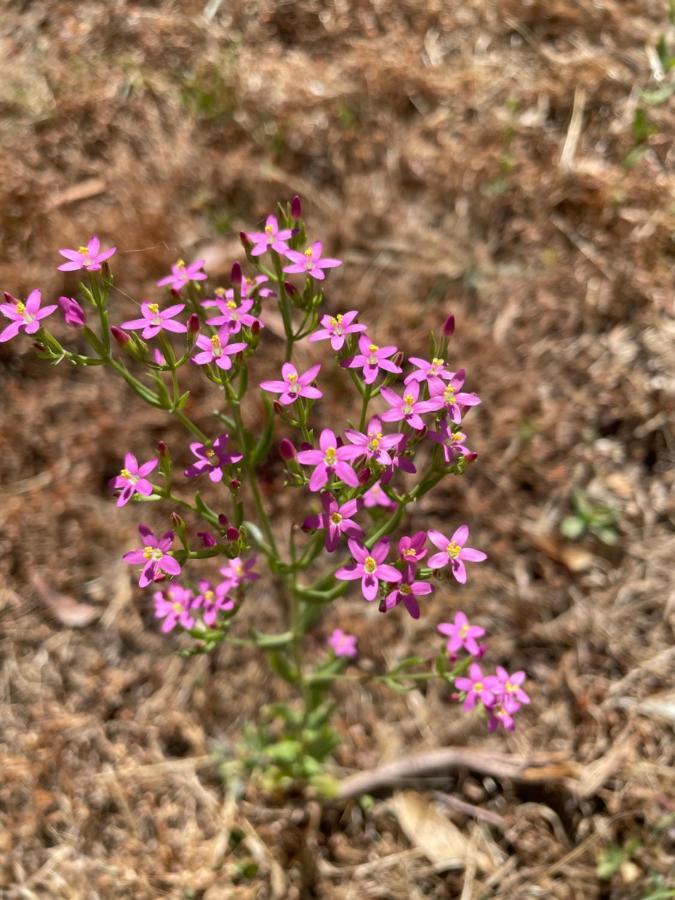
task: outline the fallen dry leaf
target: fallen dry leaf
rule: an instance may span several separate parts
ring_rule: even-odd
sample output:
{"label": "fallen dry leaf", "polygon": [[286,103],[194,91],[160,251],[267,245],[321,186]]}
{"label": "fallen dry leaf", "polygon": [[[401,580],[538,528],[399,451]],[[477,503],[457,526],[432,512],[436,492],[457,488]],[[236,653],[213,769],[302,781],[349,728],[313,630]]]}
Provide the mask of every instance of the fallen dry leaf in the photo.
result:
{"label": "fallen dry leaf", "polygon": [[444,816],[422,795],[414,791],[399,791],[391,799],[391,807],[398,820],[399,824],[409,841],[420,849],[434,865],[449,868],[461,868],[465,866],[469,852],[471,852],[477,866],[483,872],[492,872],[493,866],[488,855],[474,848],[469,851],[469,840],[449,819]]}
{"label": "fallen dry leaf", "polygon": [[31,581],[36,592],[45,605],[62,625],[72,628],[83,628],[95,621],[101,615],[101,610],[91,605],[78,602],[73,598],[52,589],[38,573],[32,573]]}

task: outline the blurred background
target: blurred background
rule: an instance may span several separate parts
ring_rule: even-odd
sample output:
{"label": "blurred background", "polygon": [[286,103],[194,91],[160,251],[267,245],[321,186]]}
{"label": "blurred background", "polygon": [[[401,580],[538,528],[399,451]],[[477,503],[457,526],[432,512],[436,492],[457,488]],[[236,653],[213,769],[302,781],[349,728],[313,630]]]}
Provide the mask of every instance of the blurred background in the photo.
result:
{"label": "blurred background", "polygon": [[[462,745],[548,766],[533,782],[463,770],[429,784],[462,802],[440,812],[422,789],[371,803],[275,808],[252,788],[236,803],[218,775],[212,753],[229,746],[274,690],[253,654],[229,648],[187,661],[174,654],[181,640],[162,637],[119,557],[135,540],[138,509],[114,510],[107,484],[128,449],[147,459],[157,440],[184,440],[103,371],[47,367],[24,338],[0,346],[0,894],[20,898],[458,897],[673,898],[673,619],[673,303],[675,30],[666,0],[464,0],[388,0],[15,2],[5,3],[0,21],[0,288],[21,296],[38,286],[50,299],[75,290],[76,280],[58,271],[58,247],[78,247],[93,233],[118,246],[114,269],[120,291],[142,299],[177,258],[203,257],[216,281],[241,256],[238,233],[255,227],[277,202],[301,194],[311,231],[345,265],[329,277],[329,309],[359,308],[381,338],[419,356],[450,311],[457,317],[450,359],[484,400],[465,423],[479,459],[463,479],[449,479],[422,505],[416,525],[469,521],[474,544],[490,554],[461,591],[434,601],[418,624],[395,615],[384,620],[354,597],[319,626],[317,648],[336,625],[358,634],[362,658],[378,661],[437,651],[434,627],[461,607],[489,632],[489,662],[527,670],[533,701],[514,734],[488,736],[481,721],[460,714],[442,684],[400,696],[383,689],[339,688],[339,775],[424,749]],[[414,827],[418,812],[467,865],[447,870]],[[213,400],[196,393],[192,407],[207,420]],[[118,293],[119,322],[132,306]],[[274,503],[274,470],[263,488]]]}

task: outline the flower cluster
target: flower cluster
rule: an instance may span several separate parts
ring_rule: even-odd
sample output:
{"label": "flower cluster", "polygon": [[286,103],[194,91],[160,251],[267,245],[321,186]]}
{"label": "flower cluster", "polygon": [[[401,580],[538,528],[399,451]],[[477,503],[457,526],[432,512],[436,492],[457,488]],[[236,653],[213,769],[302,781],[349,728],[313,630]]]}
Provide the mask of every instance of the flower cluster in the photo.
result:
{"label": "flower cluster", "polygon": [[[126,319],[109,300],[114,285],[110,262],[117,248],[104,248],[96,235],[77,249],[61,249],[61,272],[82,272],[81,293],[101,325],[97,336],[88,311],[71,295],[43,307],[39,289],[22,301],[6,293],[0,312],[8,322],[0,332],[0,342],[31,334],[46,359],[112,368],[151,407],[164,410],[189,431],[189,444],[173,455],[162,441],[155,456],[142,462],[130,451],[110,484],[119,507],[162,501],[172,507],[170,529],[156,535],[146,523],[139,526],[140,546],[124,554],[125,562],[140,567],[138,586],[154,590],[154,609],[163,632],[184,631],[208,649],[220,640],[246,641],[277,653],[275,669],[293,685],[305,679],[300,642],[317,617],[309,603],[330,603],[357,586],[363,599],[385,614],[398,615],[400,606],[415,620],[454,583],[466,584],[468,565],[486,561],[486,553],[469,545],[469,525],[456,523],[404,533],[403,514],[447,475],[462,475],[477,458],[465,430],[466,415],[482,401],[466,387],[467,372],[448,363],[448,340],[455,328],[452,315],[433,338],[428,356],[409,356],[361,320],[358,309],[324,311],[326,276],[343,263],[324,254],[323,243],[307,237],[300,198],[266,218],[261,230],[241,233],[249,274],[235,261],[227,287],[210,285],[204,259],[174,262],[169,273],[156,281],[156,296],[136,302],[136,311]],[[462,611],[438,628],[448,639],[448,656],[460,666],[453,681],[466,709],[484,708],[490,728],[512,728],[514,713],[529,700],[522,687],[525,675],[500,668],[485,677],[477,661],[484,654],[484,628],[470,624]],[[290,621],[281,636],[230,636],[251,583],[260,579],[256,561],[262,557],[276,583],[290,592]],[[265,508],[275,491],[260,488],[259,474],[276,472],[268,459],[277,429],[286,432],[278,445],[285,483],[301,491],[303,510],[291,528],[288,552],[280,548],[280,530]],[[190,417],[194,400],[179,382],[183,365],[215,384],[223,404],[211,429]],[[315,403],[326,417],[324,396],[338,379],[355,390],[361,402],[318,430],[312,424]],[[356,637],[337,629],[329,637],[326,667],[314,683],[327,684],[344,662],[357,656]],[[90,355],[68,351],[48,329],[45,320],[59,308],[68,326],[78,329]],[[192,576],[193,566],[221,557],[217,577]],[[266,348],[272,350],[283,325],[284,361],[270,366]],[[304,340],[307,355],[298,360],[294,349]]]}

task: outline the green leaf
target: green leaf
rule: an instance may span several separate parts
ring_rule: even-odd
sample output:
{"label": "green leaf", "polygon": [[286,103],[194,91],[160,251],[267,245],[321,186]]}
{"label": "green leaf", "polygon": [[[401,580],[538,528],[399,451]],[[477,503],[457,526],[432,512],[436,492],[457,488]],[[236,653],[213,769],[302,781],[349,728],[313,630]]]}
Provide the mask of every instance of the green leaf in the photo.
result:
{"label": "green leaf", "polygon": [[285,655],[274,650],[268,653],[270,666],[275,673],[285,681],[290,684],[297,684],[299,679],[297,671]]}
{"label": "green leaf", "polygon": [[583,519],[576,516],[568,516],[561,521],[560,530],[562,535],[569,539],[574,540],[580,537],[586,529],[586,524]]}
{"label": "green leaf", "polygon": [[272,761],[284,763],[292,763],[299,759],[302,755],[302,744],[299,740],[285,739],[267,747],[265,751],[266,756]]}
{"label": "green leaf", "polygon": [[641,97],[647,105],[656,106],[663,104],[675,93],[675,81],[661,86],[654,90],[645,90],[641,93]]}
{"label": "green leaf", "polygon": [[619,536],[613,528],[609,527],[604,527],[596,528],[594,527],[590,530],[604,543],[611,546],[616,544],[619,540]]}

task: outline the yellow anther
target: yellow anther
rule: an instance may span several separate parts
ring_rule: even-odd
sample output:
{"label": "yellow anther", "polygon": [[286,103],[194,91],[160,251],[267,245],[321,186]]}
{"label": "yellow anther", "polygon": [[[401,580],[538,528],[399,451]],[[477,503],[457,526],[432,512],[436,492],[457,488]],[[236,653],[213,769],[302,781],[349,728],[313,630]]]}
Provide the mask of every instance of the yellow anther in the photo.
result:
{"label": "yellow anther", "polygon": [[404,584],[399,587],[399,592],[404,595],[409,595],[412,593],[412,589],[409,584]]}
{"label": "yellow anther", "polygon": [[340,513],[336,512],[331,515],[331,522],[336,525],[338,525],[342,522],[343,518],[343,517]]}
{"label": "yellow anther", "polygon": [[16,310],[19,314],[23,314],[25,311],[26,307],[24,303],[20,301],[16,303]]}
{"label": "yellow anther", "polygon": [[287,376],[287,381],[292,384],[296,383],[298,379],[298,375],[294,373],[292,373]]}
{"label": "yellow anther", "polygon": [[181,602],[177,601],[172,604],[172,610],[177,613],[179,613],[183,611],[183,606]]}
{"label": "yellow anther", "polygon": [[478,682],[473,685],[473,691],[476,693],[480,693],[484,690],[484,686],[482,682]]}
{"label": "yellow anther", "polygon": [[144,559],[158,561],[162,559],[163,553],[159,548],[153,547],[148,545],[144,547],[143,552]]}
{"label": "yellow anther", "polygon": [[438,368],[443,366],[444,364],[444,359],[434,358],[432,360],[432,368]]}
{"label": "yellow anther", "polygon": [[375,353],[380,349],[379,346],[371,343],[369,346],[369,352],[371,353]]}
{"label": "yellow anther", "polygon": [[237,308],[237,304],[236,301],[232,300],[228,300],[226,304],[226,307],[231,310]]}
{"label": "yellow anther", "polygon": [[403,552],[403,556],[406,558],[416,558],[416,552],[415,548],[411,547],[407,548],[404,548]]}
{"label": "yellow anther", "polygon": [[452,385],[447,385],[444,390],[443,398],[446,404],[455,404],[455,389]]}
{"label": "yellow anther", "polygon": [[336,448],[330,447],[326,449],[324,458],[327,465],[331,466],[335,464],[337,457]]}
{"label": "yellow anther", "polygon": [[271,224],[267,224],[264,229],[265,233],[270,234],[270,236],[273,232],[273,227]]}
{"label": "yellow anther", "polygon": [[408,406],[412,406],[414,404],[415,400],[413,395],[411,394],[406,394],[403,399],[405,404]]}
{"label": "yellow anther", "polygon": [[375,559],[371,556],[367,556],[363,564],[365,570],[368,574],[372,574],[377,568],[377,563]]}
{"label": "yellow anther", "polygon": [[148,304],[148,310],[156,316],[159,312],[159,305],[156,303],[150,303],[152,304]]}
{"label": "yellow anther", "polygon": [[206,449],[205,454],[208,459],[213,459],[217,456],[214,450],[210,448]]}
{"label": "yellow anther", "polygon": [[210,339],[212,346],[214,351],[221,349],[221,344],[220,339],[218,335],[213,335]]}
{"label": "yellow anther", "polygon": [[450,542],[447,547],[447,553],[450,558],[453,559],[457,557],[461,551],[461,547],[455,542]]}
{"label": "yellow anther", "polygon": [[89,248],[86,246],[81,246],[79,247],[78,248],[78,253],[87,256],[89,255]]}
{"label": "yellow anther", "polygon": [[308,257],[312,257],[312,253],[313,253],[311,246],[304,251],[304,255]]}
{"label": "yellow anther", "polygon": [[211,602],[214,600],[215,596],[214,591],[210,590],[206,590],[203,595],[206,602]]}
{"label": "yellow anther", "polygon": [[470,627],[468,624],[466,624],[462,626],[460,630],[460,635],[465,638],[469,631]]}
{"label": "yellow anther", "polygon": [[214,292],[215,296],[220,297],[221,297],[225,296],[226,292],[226,290],[222,287],[217,287]]}
{"label": "yellow anther", "polygon": [[184,269],[186,267],[186,263],[182,259],[178,259],[176,263],[176,267],[180,269]]}

